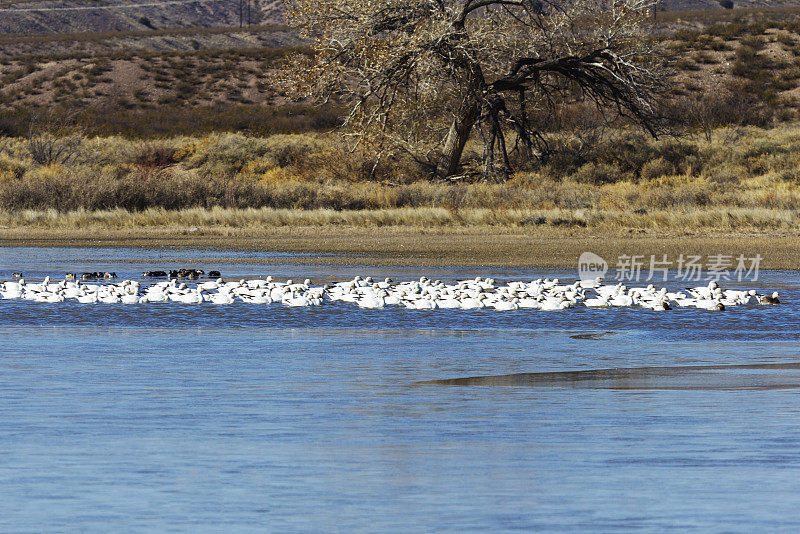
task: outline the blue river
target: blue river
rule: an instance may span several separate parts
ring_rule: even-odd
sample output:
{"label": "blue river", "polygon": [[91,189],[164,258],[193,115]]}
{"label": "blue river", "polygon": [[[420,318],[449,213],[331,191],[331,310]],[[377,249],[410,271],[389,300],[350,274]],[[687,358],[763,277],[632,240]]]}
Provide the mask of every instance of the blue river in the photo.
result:
{"label": "blue river", "polygon": [[[585,532],[654,531],[797,532],[800,520],[800,272],[762,271],[758,282],[722,283],[727,287],[781,292],[782,305],[736,307],[720,313],[684,308],[661,313],[637,308],[540,311],[362,309],[341,303],[309,308],[236,304],[228,305],[38,303],[0,299],[0,532],[427,532],[502,531]],[[221,270],[226,278],[310,278],[316,283],[345,280],[357,274],[405,280],[425,276],[446,280],[490,276],[502,281],[554,276],[573,280],[576,272],[517,269],[348,267],[294,263],[295,256],[268,253],[195,250],[0,248],[0,281],[21,270],[27,279],[60,278],[68,271],[115,271],[120,278],[137,277],[146,269],[188,267]],[[441,381],[479,377],[461,384]]]}

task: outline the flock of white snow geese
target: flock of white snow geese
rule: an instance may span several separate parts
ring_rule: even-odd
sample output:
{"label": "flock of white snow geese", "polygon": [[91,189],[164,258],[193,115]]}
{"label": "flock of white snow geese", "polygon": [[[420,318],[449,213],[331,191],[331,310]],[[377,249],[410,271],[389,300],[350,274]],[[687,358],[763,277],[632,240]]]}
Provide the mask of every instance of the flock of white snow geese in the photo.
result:
{"label": "flock of white snow geese", "polygon": [[43,303],[58,303],[68,301],[89,304],[136,304],[166,302],[193,304],[209,303],[223,305],[237,302],[266,305],[274,303],[294,307],[314,306],[341,302],[364,308],[380,308],[396,306],[412,309],[472,309],[487,308],[501,311],[523,309],[552,310],[580,307],[634,307],[662,311],[680,307],[691,307],[705,310],[718,311],[744,305],[774,305],[780,303],[778,292],[762,295],[753,290],[724,289],[714,280],[705,285],[674,292],[651,285],[644,287],[628,287],[621,283],[604,283],[602,278],[565,283],[556,278],[501,283],[491,278],[478,277],[449,283],[424,277],[412,281],[396,282],[390,279],[378,280],[359,276],[347,281],[315,286],[307,279],[300,283],[292,280],[277,281],[272,278],[225,281],[221,277],[203,281],[192,275],[163,281],[145,282],[129,279],[117,282],[113,273],[86,273],[92,276],[68,274],[63,280],[55,281],[48,277],[36,284],[20,277],[0,283],[0,298],[5,299],[20,299]]}

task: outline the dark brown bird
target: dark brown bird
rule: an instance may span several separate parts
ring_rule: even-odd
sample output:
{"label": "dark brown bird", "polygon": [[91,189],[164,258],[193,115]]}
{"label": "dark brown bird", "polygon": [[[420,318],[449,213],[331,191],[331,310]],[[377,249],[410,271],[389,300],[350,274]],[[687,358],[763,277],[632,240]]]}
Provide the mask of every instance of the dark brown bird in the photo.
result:
{"label": "dark brown bird", "polygon": [[778,291],[772,293],[772,295],[757,295],[758,300],[759,304],[764,305],[776,305],[781,303],[778,297]]}

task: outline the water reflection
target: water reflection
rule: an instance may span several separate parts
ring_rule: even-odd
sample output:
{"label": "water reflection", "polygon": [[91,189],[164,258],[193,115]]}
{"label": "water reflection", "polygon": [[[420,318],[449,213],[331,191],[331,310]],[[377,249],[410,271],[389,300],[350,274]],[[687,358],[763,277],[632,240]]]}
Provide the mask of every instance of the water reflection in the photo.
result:
{"label": "water reflection", "polygon": [[652,367],[604,369],[580,371],[537,373],[523,373],[434,380],[420,383],[425,384],[471,386],[517,386],[553,388],[641,390],[651,389],[698,390],[725,389],[772,389],[800,387],[800,363],[776,364]]}

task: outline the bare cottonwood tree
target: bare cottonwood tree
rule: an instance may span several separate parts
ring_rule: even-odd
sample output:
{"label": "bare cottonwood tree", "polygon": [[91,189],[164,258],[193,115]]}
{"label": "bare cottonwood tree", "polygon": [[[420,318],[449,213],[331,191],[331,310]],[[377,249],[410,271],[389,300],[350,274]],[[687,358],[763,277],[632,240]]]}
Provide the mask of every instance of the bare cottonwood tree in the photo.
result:
{"label": "bare cottonwood tree", "polygon": [[313,42],[313,54],[297,60],[292,70],[312,93],[325,98],[334,97],[350,105],[346,131],[355,139],[402,147],[444,177],[458,173],[465,146],[472,135],[480,135],[484,145],[484,173],[507,177],[512,165],[509,156],[515,151],[526,157],[543,157],[548,152],[545,140],[529,119],[532,114],[554,109],[568,101],[586,100],[616,117],[627,116],[653,132],[654,118],[652,98],[658,74],[648,42],[643,33],[656,3],[652,0],[287,0],[289,21]]}

